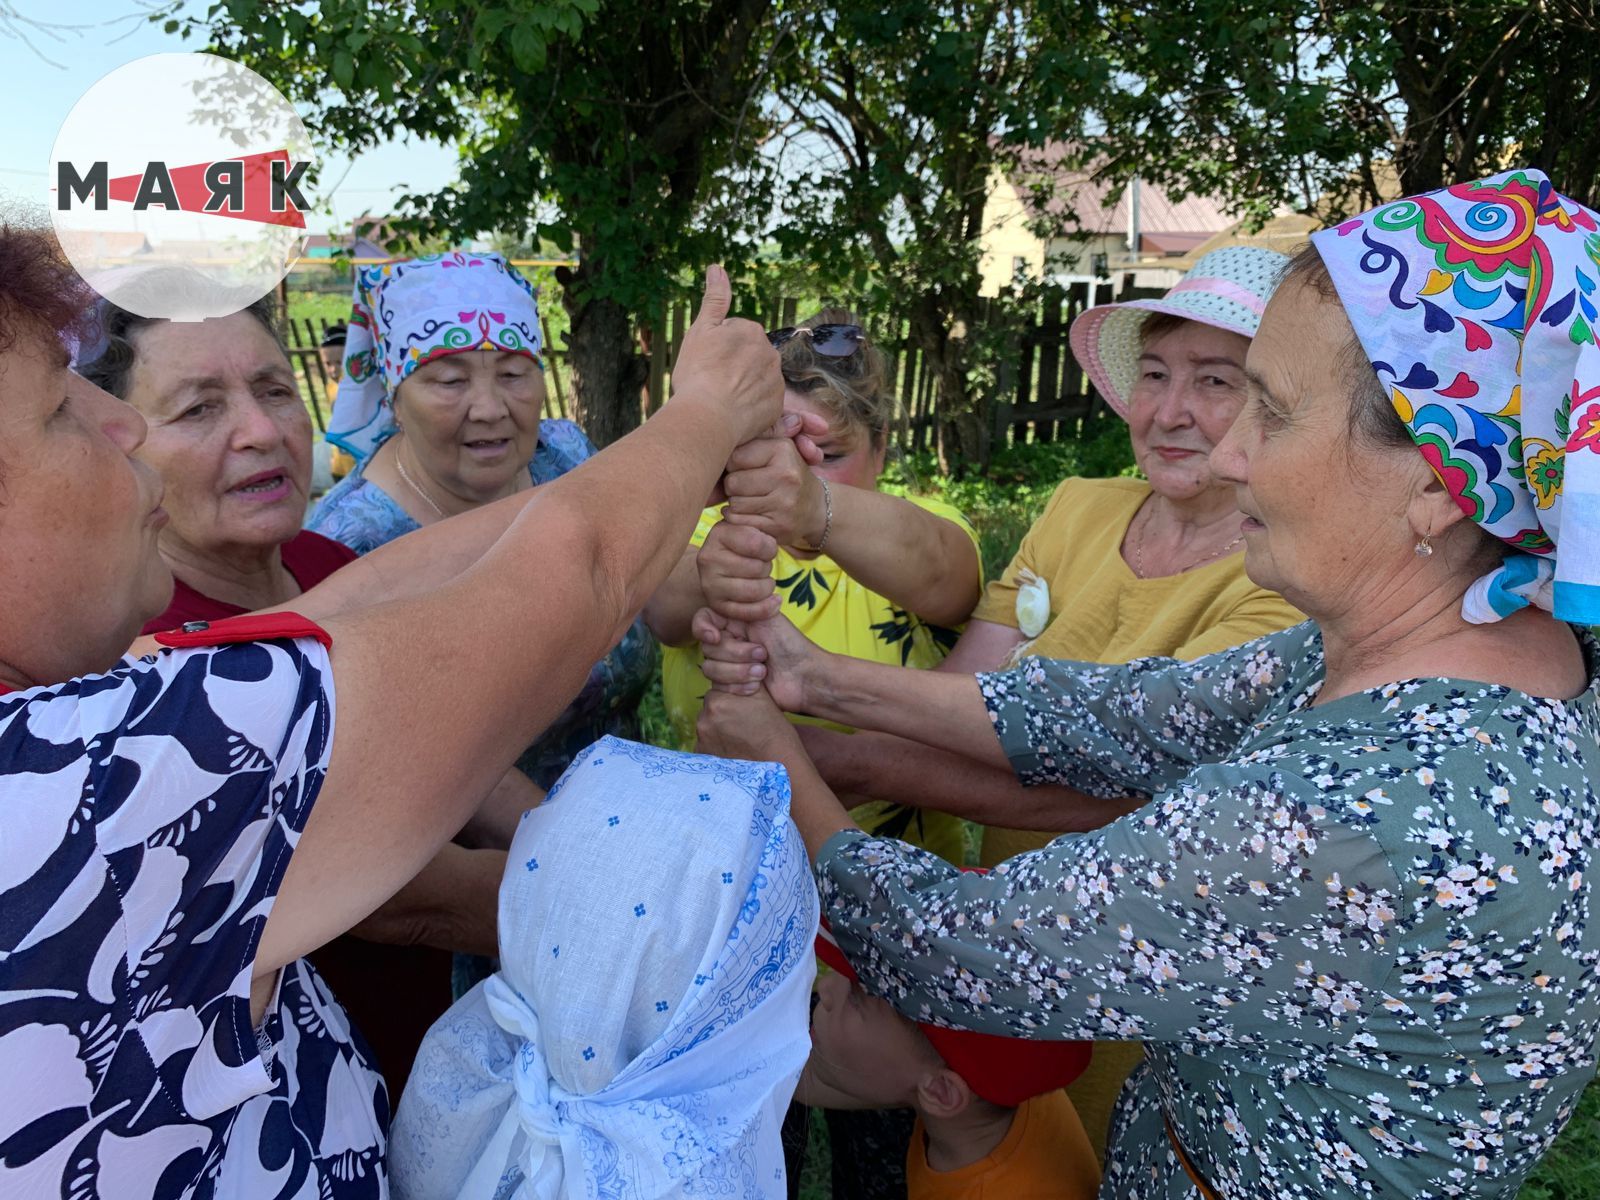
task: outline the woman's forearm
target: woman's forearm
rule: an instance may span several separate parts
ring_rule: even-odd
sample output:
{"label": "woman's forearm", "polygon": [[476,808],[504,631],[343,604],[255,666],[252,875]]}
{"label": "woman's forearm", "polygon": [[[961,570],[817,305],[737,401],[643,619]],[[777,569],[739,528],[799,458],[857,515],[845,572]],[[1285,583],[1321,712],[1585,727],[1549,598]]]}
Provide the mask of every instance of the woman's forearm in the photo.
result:
{"label": "woman's forearm", "polygon": [[[535,488],[423,528],[390,542],[337,572],[316,587],[278,608],[295,611],[315,621],[352,609],[428,594],[453,580],[475,565],[506,535],[542,489]],[[655,456],[671,450],[632,455],[618,442],[621,462],[596,457],[558,481],[563,484],[594,463],[597,468],[582,490],[584,507],[592,514],[604,506],[594,501],[594,492],[611,490],[619,501],[608,517],[613,532],[620,533],[617,512],[636,512],[623,497],[629,490],[639,494],[641,488],[628,488],[630,467],[636,472],[631,481],[637,486],[637,458],[649,456],[646,467],[657,465]],[[688,457],[686,466],[699,456],[711,463],[717,453],[731,453],[732,439],[725,430],[707,432],[707,444],[717,446],[719,431],[728,448]],[[695,493],[691,485],[686,488],[701,502],[710,491],[710,485]],[[656,554],[641,555],[637,544],[630,556],[655,560]],[[661,497],[662,512],[672,511],[667,497]],[[660,489],[653,486],[646,491],[657,496]],[[684,618],[685,629],[695,607]],[[648,469],[645,477],[656,478]],[[689,543],[686,535],[679,546]]]}
{"label": "woman's forearm", "polygon": [[448,842],[410,882],[351,931],[369,941],[395,945],[418,945],[462,953],[492,956],[497,953],[497,917],[498,893],[507,858],[505,850],[470,849]]}
{"label": "woman's forearm", "polygon": [[699,576],[696,547],[690,546],[682,555],[665,582],[657,589],[644,606],[643,617],[652,635],[665,646],[690,646],[695,641],[690,627],[693,616],[706,603]]}
{"label": "woman's forearm", "polygon": [[981,595],[979,560],[973,543],[958,525],[897,496],[853,487],[831,487],[832,520],[826,542],[826,553],[855,581],[930,623],[953,626],[965,621]]}
{"label": "woman's forearm", "polygon": [[[556,482],[577,483],[569,497],[581,514],[582,525],[593,542],[597,572],[625,586],[626,621],[631,621],[682,558],[704,506],[739,436],[712,407],[683,403],[676,397],[643,427],[608,449],[629,451],[609,458],[597,456]],[[629,440],[647,432],[654,436],[628,447]],[[675,418],[662,424],[661,417]]]}
{"label": "woman's forearm", "polygon": [[[365,607],[423,596],[451,582],[474,565],[491,549],[539,492],[534,488],[411,532],[342,567],[319,584],[291,600],[259,611],[264,613],[293,612],[319,623]],[[128,653],[134,655],[155,653],[160,645],[148,634],[136,640]]]}
{"label": "woman's forearm", "polygon": [[547,793],[522,772],[514,767],[508,770],[454,839],[459,846],[475,849],[508,850],[523,816],[543,802]]}
{"label": "woman's forearm", "polygon": [[386,544],[342,568],[300,597],[267,611],[289,610],[319,621],[354,608],[422,595],[447,583],[478,562],[506,531],[537,493],[537,487],[422,528]]}
{"label": "woman's forearm", "polygon": [[907,806],[946,812],[984,824],[1049,833],[1080,832],[1096,829],[1144,803],[1143,799],[1103,799],[1060,785],[1024,786],[1009,769],[981,763],[950,751],[921,744],[889,734],[874,732],[843,733],[825,729],[805,729],[801,736],[822,778],[837,789]]}
{"label": "woman's forearm", "polygon": [[997,738],[978,687],[977,677],[901,668],[830,653],[807,668],[801,684],[800,712],[857,728],[898,735],[927,746],[942,748],[988,766],[1009,769],[1008,761]]}
{"label": "woman's forearm", "polygon": [[832,788],[827,784],[803,751],[799,751],[797,742],[797,752],[783,757],[782,762],[789,774],[791,787],[791,816],[805,843],[809,857],[814,860],[822,847],[833,835],[842,830],[858,828]]}
{"label": "woman's forearm", "polygon": [[534,494],[485,555],[445,585],[398,600],[352,608],[327,621],[338,701],[338,727],[320,800],[306,827],[262,939],[256,970],[263,976],[350,927],[419,871],[444,841],[463,825],[513,760],[562,711],[677,559],[738,435],[720,408],[679,396],[640,429]]}

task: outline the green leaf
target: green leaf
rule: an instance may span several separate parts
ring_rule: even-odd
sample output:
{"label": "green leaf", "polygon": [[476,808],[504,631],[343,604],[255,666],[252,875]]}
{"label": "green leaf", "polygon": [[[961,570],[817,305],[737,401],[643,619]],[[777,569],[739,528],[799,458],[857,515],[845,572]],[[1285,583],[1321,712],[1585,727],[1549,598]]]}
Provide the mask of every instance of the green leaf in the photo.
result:
{"label": "green leaf", "polygon": [[573,236],[571,228],[563,223],[541,223],[538,227],[538,235],[541,239],[548,240],[564,253],[571,253],[573,246]]}
{"label": "green leaf", "polygon": [[544,37],[531,21],[523,20],[514,27],[510,39],[510,46],[514,63],[521,71],[534,72],[542,70],[546,64],[547,47]]}

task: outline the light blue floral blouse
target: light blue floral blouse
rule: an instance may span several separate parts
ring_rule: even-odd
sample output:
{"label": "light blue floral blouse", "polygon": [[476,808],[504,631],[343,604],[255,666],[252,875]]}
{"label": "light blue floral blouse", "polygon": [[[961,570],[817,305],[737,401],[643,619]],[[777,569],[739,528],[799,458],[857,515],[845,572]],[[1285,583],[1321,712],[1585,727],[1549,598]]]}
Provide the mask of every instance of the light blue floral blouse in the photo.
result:
{"label": "light blue floral blouse", "polygon": [[1151,794],[1145,807],[1093,833],[1064,836],[979,878],[904,843],[846,831],[829,840],[815,864],[832,930],[869,987],[915,1018],[1029,1038],[1144,1039],[1148,1055],[1119,1100],[1102,1197],[1191,1198],[1195,1192],[1170,1146],[1164,1115],[1201,1173],[1224,1197],[1510,1197],[1568,1119],[1594,1069],[1600,1001],[1600,923],[1590,922],[1598,809],[1587,766],[1600,758],[1600,653],[1585,639],[1590,688],[1571,702],[1539,699],[1498,686],[1453,679],[1407,680],[1311,707],[1324,678],[1321,636],[1310,623],[1189,664],[1154,658],[1116,667],[1029,659],[1014,671],[979,677],[992,721],[1022,781],[1064,783],[1095,794]]}
{"label": "light blue floral blouse", "polygon": [[[656,644],[641,620],[636,620],[618,645],[595,666],[578,696],[516,764],[544,789],[550,787],[580,751],[606,734],[637,740],[639,736],[638,707],[656,671]],[[325,495],[307,523],[309,529],[340,542],[362,555],[420,527],[382,488],[368,481],[359,467]],[[596,449],[573,421],[553,419],[541,421],[538,445],[528,466],[534,485],[551,482],[596,453]]]}

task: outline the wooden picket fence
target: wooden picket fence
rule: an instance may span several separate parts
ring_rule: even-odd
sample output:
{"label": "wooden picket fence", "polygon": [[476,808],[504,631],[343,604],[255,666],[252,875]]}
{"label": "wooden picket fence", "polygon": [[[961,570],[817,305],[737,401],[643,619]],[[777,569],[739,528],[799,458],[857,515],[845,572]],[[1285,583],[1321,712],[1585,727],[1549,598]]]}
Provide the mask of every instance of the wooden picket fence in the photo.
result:
{"label": "wooden picket fence", "polygon": [[[1159,295],[1159,291],[1128,289],[1114,295],[1110,284],[1079,284],[1047,290],[1012,333],[989,404],[991,445],[994,449],[1021,442],[1049,442],[1076,437],[1085,421],[1093,418],[1103,404],[1071,353],[1067,334],[1073,320],[1089,305]],[[897,329],[874,326],[870,331],[889,359],[889,376],[900,403],[892,440],[903,451],[932,449],[936,430],[937,383],[935,373],[902,321]],[[646,416],[666,400],[673,363],[692,316],[688,303],[665,306],[640,332],[641,350],[649,356],[649,370],[641,401],[641,413]],[[329,322],[304,319],[288,324],[287,348],[300,376],[319,429],[326,427],[327,376],[316,351]],[[550,383],[547,416],[568,417],[571,383],[563,351],[545,330]],[[759,315],[768,329],[796,324],[799,302],[786,298]],[[995,302],[984,300],[977,320],[989,319]]]}
{"label": "wooden picket fence", "polygon": [[[1093,418],[1103,404],[1069,350],[1068,331],[1075,317],[1092,304],[1160,296],[1162,290],[1126,288],[1115,294],[1110,284],[1078,284],[1046,290],[1013,334],[990,400],[990,441],[993,448],[1024,442],[1048,442],[1076,437],[1085,421]],[[936,435],[937,375],[902,323],[891,330],[875,324],[870,331],[889,360],[889,376],[900,403],[892,440],[903,451],[932,449]],[[649,338],[650,360],[647,411],[652,411],[665,396],[676,351],[691,315],[687,303],[659,312],[653,328],[667,330],[667,338]],[[798,304],[790,298],[759,314],[768,329],[796,324]],[[982,301],[977,320],[987,320],[997,303]]]}

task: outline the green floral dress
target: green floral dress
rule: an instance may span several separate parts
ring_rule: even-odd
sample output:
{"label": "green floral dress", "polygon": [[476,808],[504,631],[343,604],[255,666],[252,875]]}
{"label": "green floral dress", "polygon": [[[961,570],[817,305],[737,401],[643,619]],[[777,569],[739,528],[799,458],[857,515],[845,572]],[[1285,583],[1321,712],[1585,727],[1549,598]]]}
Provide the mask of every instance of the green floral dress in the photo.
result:
{"label": "green floral dress", "polygon": [[1450,679],[1408,680],[1311,707],[1323,680],[1322,638],[1310,623],[1189,664],[1154,658],[1116,667],[1029,659],[1014,671],[980,677],[982,692],[1007,754],[1025,783],[1061,782],[1095,794],[1151,794],[1148,805],[1110,825],[1011,859],[987,876],[969,876],[904,843],[847,831],[825,845],[816,867],[831,927],[868,986],[917,1019],[1031,1038],[1144,1039],[1148,1054],[1118,1103],[1102,1197],[1192,1197],[1194,1190],[1168,1143],[1166,1116],[1201,1174],[1227,1198],[1511,1196],[1565,1123],[1594,1071],[1600,979],[1600,924],[1590,920],[1597,803],[1586,763],[1600,759],[1600,653],[1585,639],[1590,688],[1571,702],[1536,699],[1503,687]]}

